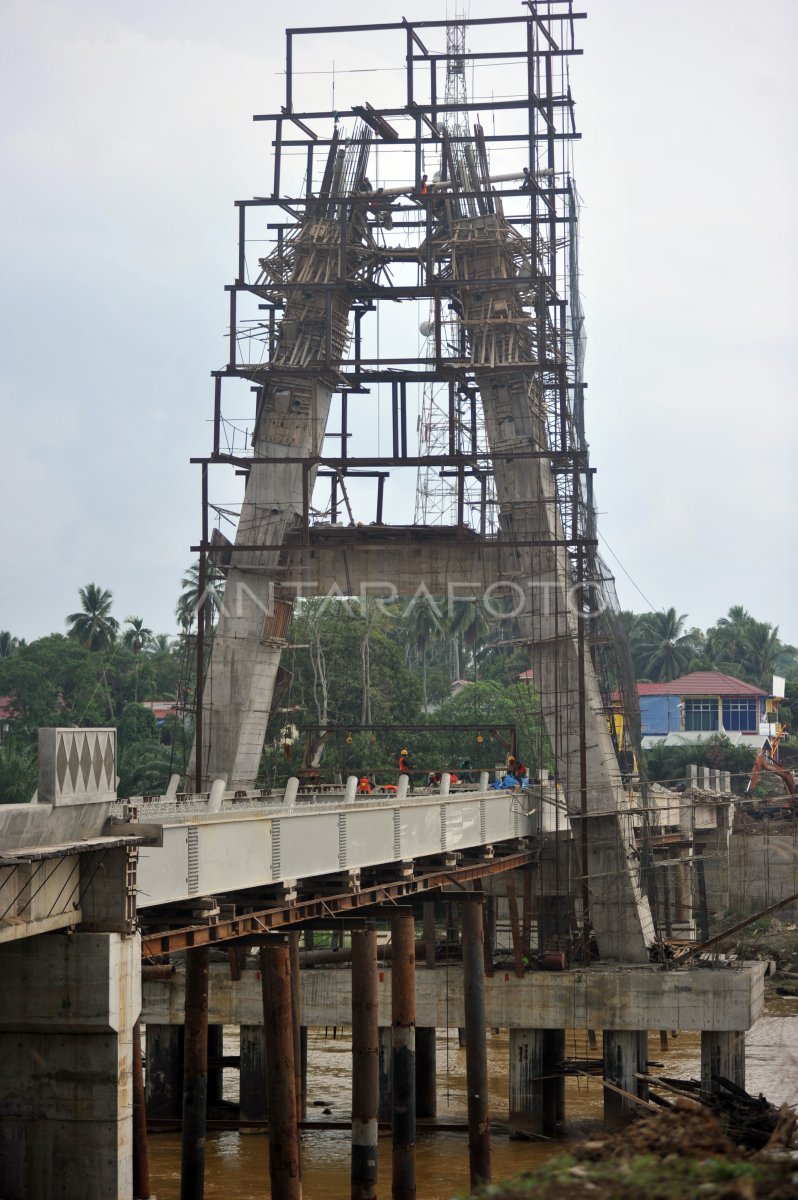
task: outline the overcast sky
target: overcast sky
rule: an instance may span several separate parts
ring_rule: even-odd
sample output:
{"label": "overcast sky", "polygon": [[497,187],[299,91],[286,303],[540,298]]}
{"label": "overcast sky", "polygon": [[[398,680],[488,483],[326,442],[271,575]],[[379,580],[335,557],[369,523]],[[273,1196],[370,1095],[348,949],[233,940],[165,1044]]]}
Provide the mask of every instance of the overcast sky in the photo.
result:
{"label": "overcast sky", "polygon": [[[174,602],[198,527],[198,472],[187,460],[210,447],[211,370],[225,362],[226,284],[234,276],[237,228],[233,200],[268,190],[268,138],[251,116],[282,104],[283,25],[447,16],[445,0],[395,10],[351,1],[296,0],[289,8],[262,0],[3,0],[0,75],[2,106],[0,457],[3,565],[0,588],[0,627],[29,639],[60,629],[88,580],[112,590],[118,619],[137,613],[156,631],[174,631]],[[797,139],[794,135],[798,6],[793,0],[590,0],[572,83],[583,140],[575,149],[575,174],[583,201],[582,288],[588,328],[587,419],[604,538],[630,577],[608,553],[624,608],[674,607],[705,627],[735,603],[780,626],[784,639],[798,643],[794,478],[796,454],[795,316]],[[471,0],[470,16],[516,14],[515,1]],[[331,52],[327,46],[308,65],[324,70]],[[377,43],[373,61],[383,62],[387,47]]]}

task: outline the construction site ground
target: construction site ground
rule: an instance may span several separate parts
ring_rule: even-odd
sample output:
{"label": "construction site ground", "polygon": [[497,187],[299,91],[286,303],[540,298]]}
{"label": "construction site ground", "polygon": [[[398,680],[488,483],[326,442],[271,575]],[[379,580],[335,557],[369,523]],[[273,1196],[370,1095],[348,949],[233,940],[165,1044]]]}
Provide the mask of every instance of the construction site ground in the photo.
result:
{"label": "construction site ground", "polygon": [[714,1117],[696,1103],[679,1100],[675,1108],[643,1117],[616,1134],[602,1134],[573,1146],[567,1154],[555,1156],[534,1172],[524,1172],[511,1179],[476,1191],[472,1200],[552,1200],[589,1196],[601,1200],[632,1200],[643,1196],[648,1200],[681,1200],[688,1197],[708,1197],[717,1200],[789,1200],[798,1197],[798,1164],[790,1151],[777,1144],[754,1155],[732,1144]]}

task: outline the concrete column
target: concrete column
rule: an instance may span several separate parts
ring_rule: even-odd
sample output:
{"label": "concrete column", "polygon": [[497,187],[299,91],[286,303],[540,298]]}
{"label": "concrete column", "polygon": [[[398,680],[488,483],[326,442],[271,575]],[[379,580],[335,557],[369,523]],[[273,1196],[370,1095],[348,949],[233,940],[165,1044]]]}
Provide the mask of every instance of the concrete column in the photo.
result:
{"label": "concrete column", "polygon": [[702,1031],[701,1036],[701,1085],[704,1090],[712,1092],[720,1090],[714,1076],[727,1079],[741,1088],[745,1088],[745,1033],[738,1031],[720,1032]]}
{"label": "concrete column", "polygon": [[393,1200],[416,1200],[415,1143],[416,1139],[415,1044],[415,930],[412,910],[396,910],[391,920],[392,964],[392,1083],[393,1087],[392,1132],[393,1147],[392,1164]]}
{"label": "concrete column", "polygon": [[698,858],[695,862],[695,868],[697,884],[698,902],[698,915],[699,937],[702,941],[708,940],[710,935],[709,910],[708,906],[705,871],[705,865],[702,858]]}
{"label": "concrete column", "polygon": [[509,1131],[511,1139],[520,1139],[542,1135],[542,1030],[510,1028],[509,1033]]}
{"label": "concrete column", "polygon": [[35,1197],[111,1197],[126,1200],[132,1199],[133,1026],[140,1011],[140,939],[113,933],[48,933],[0,945],[0,1178],[2,1200],[31,1200]]}
{"label": "concrete column", "polygon": [[[691,915],[686,881],[685,866],[683,862],[679,862],[675,870],[676,906],[675,919],[682,924],[691,922]],[[677,849],[677,856],[679,852]]]}
{"label": "concrete column", "polygon": [[377,1200],[377,1183],[379,1079],[378,991],[377,984],[377,936],[375,930],[352,930],[352,1103],[351,1200]]}
{"label": "concrete column", "polygon": [[604,1079],[621,1091],[615,1091],[610,1088],[604,1088],[604,1120],[611,1125],[623,1124],[638,1107],[632,1097],[647,1098],[647,1089],[645,1084],[635,1078],[636,1074],[647,1072],[647,1030],[629,1031],[605,1030],[603,1035],[604,1055]]}
{"label": "concrete column", "polygon": [[147,1024],[145,1033],[146,1053],[145,1091],[147,1114],[152,1118],[180,1120],[182,1116],[184,1025],[161,1025]]}
{"label": "concrete column", "polygon": [[542,1120],[544,1129],[548,1133],[554,1132],[565,1116],[565,1079],[561,1073],[563,1068],[565,1055],[565,1030],[546,1029],[542,1031],[542,1072],[543,1076],[542,1101]]}
{"label": "concrete column", "polygon": [[488,1073],[486,1041],[486,1013],[483,935],[483,907],[480,899],[463,901],[463,955],[464,1009],[466,1028],[467,1101],[468,1105],[470,1179],[472,1189],[491,1181],[491,1154]]}
{"label": "concrete column", "polygon": [[390,1027],[380,1027],[378,1040],[379,1046],[378,1064],[379,1072],[379,1098],[378,1119],[380,1123],[390,1124],[392,1119],[393,1094],[392,1089],[392,1031]]}
{"label": "concrete column", "polygon": [[437,1114],[436,1046],[436,1028],[427,1027],[416,1028],[416,1112],[418,1118],[434,1118]]}
{"label": "concrete column", "polygon": [[497,898],[493,895],[486,895],[485,902],[485,911],[484,915],[486,935],[489,939],[491,947],[495,947],[496,943],[497,925]]}
{"label": "concrete column", "polygon": [[[221,1103],[223,1098],[223,1070],[221,1066],[214,1067],[208,1066],[208,1105],[217,1105]],[[208,1059],[222,1057],[224,1052],[223,1043],[224,1026],[220,1025],[208,1025]]]}
{"label": "concrete column", "polygon": [[662,867],[659,873],[660,886],[659,890],[660,906],[660,925],[666,937],[673,937],[673,927],[671,901],[671,878],[669,873],[670,869],[666,866]]}
{"label": "concrete column", "polygon": [[241,1025],[240,1030],[240,1072],[239,1115],[241,1120],[262,1122],[266,1123],[268,1119],[268,1096],[267,1087],[265,1034],[263,1025]]}

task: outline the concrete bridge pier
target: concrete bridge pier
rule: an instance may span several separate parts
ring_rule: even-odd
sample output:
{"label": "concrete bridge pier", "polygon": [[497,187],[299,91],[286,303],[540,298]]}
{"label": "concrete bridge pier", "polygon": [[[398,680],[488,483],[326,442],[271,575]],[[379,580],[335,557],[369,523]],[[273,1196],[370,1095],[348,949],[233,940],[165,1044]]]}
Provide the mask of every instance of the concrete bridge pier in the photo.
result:
{"label": "concrete bridge pier", "polygon": [[132,1200],[133,1027],[140,1011],[140,938],[117,933],[57,932],[8,942],[0,946],[0,1104],[0,1194],[4,1200],[29,1200],[33,1197],[113,1196],[115,1200]]}
{"label": "concrete bridge pier", "polygon": [[[217,1105],[223,1100],[223,1067],[209,1065],[208,1072],[207,1097],[209,1105]],[[219,1059],[224,1055],[223,1040],[224,1026],[216,1024],[208,1025],[208,1060]]]}
{"label": "concrete bridge pier", "polygon": [[542,1065],[543,1081],[542,1102],[543,1122],[547,1129],[554,1131],[565,1118],[565,1079],[562,1073],[565,1059],[565,1029],[543,1029],[542,1034]]}
{"label": "concrete bridge pier", "polygon": [[555,1134],[558,1123],[564,1119],[564,1078],[560,1075],[565,1051],[565,1030],[511,1028],[509,1055],[509,1126],[511,1140],[542,1136],[549,1137]]}
{"label": "concrete bridge pier", "polygon": [[145,1089],[146,1107],[148,1118],[181,1120],[183,1100],[183,1078],[184,1026],[147,1023],[145,1033],[145,1050],[146,1058]]}
{"label": "concrete bridge pier", "polygon": [[745,1088],[745,1033],[741,1031],[720,1032],[716,1031],[702,1031],[701,1036],[701,1080],[702,1088],[707,1091],[717,1091],[719,1086],[713,1077],[719,1076],[728,1079],[739,1087]]}
{"label": "concrete bridge pier", "polygon": [[[268,1099],[265,1031],[262,1024],[254,1025],[240,1025],[240,1042],[239,1118],[243,1121],[268,1123]],[[247,1132],[246,1128],[242,1128],[242,1132]]]}
{"label": "concrete bridge pier", "polygon": [[614,1087],[604,1089],[604,1122],[611,1126],[624,1123],[637,1108],[634,1098],[647,1099],[647,1085],[635,1076],[647,1073],[648,1055],[648,1036],[646,1030],[603,1030],[604,1080]]}

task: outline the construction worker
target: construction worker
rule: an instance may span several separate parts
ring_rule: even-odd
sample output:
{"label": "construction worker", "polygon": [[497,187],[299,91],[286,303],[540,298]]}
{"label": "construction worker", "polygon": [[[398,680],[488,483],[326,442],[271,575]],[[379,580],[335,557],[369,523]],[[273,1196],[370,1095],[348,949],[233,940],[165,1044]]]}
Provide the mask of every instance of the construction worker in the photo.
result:
{"label": "construction worker", "polygon": [[372,790],[370,781],[368,775],[364,775],[359,778],[357,790],[358,794],[363,795],[370,795]]}
{"label": "construction worker", "polygon": [[427,195],[429,190],[428,185],[428,177],[425,173],[422,177],[419,189],[419,194],[423,195]]}
{"label": "construction worker", "polygon": [[412,788],[413,780],[413,772],[414,768],[410,758],[408,749],[403,748],[400,752],[398,763],[399,772],[400,776],[407,776],[409,782],[408,786]]}
{"label": "construction worker", "polygon": [[532,190],[532,182],[533,184],[531,173],[529,167],[523,167],[523,181],[519,188],[520,191],[524,192],[528,192]]}
{"label": "construction worker", "polygon": [[513,776],[520,784],[527,777],[527,770],[524,764],[514,756],[510,755],[508,759],[507,774]]}

